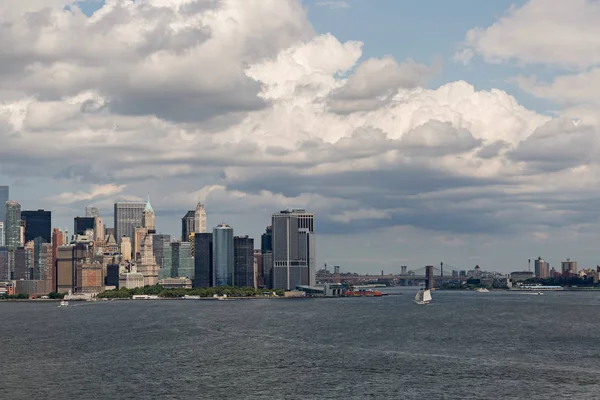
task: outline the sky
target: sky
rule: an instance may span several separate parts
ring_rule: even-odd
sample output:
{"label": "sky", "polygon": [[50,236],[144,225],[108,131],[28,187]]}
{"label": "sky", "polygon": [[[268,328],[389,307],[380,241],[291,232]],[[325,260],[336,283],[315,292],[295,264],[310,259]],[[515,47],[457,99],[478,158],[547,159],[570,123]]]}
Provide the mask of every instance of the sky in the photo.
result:
{"label": "sky", "polygon": [[10,185],[11,197],[27,209],[52,209],[54,226],[72,228],[73,218],[94,204],[110,227],[114,201],[151,199],[160,232],[179,236],[182,216],[200,200],[206,205],[209,227],[228,222],[237,234],[254,236],[256,247],[272,213],[287,208],[303,208],[316,214],[317,264],[340,265],[343,272],[398,273],[402,264],[414,269],[444,261],[445,268],[508,271],[527,269],[527,260],[541,256],[557,268],[566,257],[579,261],[579,269],[600,265],[597,243],[600,236],[599,190],[600,120],[600,2],[593,0],[448,1],[350,0],[117,0],[74,2],[63,0],[10,0],[0,5],[0,184]]}

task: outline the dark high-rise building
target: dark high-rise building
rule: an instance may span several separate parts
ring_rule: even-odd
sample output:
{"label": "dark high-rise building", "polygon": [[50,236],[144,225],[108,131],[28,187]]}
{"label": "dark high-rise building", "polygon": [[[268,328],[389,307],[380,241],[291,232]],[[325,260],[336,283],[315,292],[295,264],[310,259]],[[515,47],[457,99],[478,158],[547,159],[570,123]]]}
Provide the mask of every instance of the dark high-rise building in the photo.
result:
{"label": "dark high-rise building", "polygon": [[221,224],[213,229],[213,251],[214,285],[217,286],[230,286],[234,285],[234,260],[233,237],[233,230],[228,224]]}
{"label": "dark high-rise building", "polygon": [[260,260],[262,264],[260,269],[263,283],[265,287],[272,288],[273,286],[272,276],[273,262],[273,226],[267,226],[265,232],[261,236],[261,251],[262,255]]}
{"label": "dark high-rise building", "polygon": [[256,286],[260,288],[262,288],[266,285],[264,283],[263,262],[263,254],[261,250],[259,249],[254,249],[254,260],[255,268]]}
{"label": "dark high-rise building", "polygon": [[6,224],[6,202],[9,201],[9,186],[2,185],[1,187],[0,185],[0,222],[4,223],[5,226]]}
{"label": "dark high-rise building", "polygon": [[31,280],[33,276],[33,252],[31,248],[18,247],[14,252],[14,258],[15,262],[14,267],[14,280]]}
{"label": "dark high-rise building", "polygon": [[21,230],[22,226],[21,213],[21,205],[17,202],[8,200],[5,205],[6,215],[6,223],[4,228],[5,232],[5,245],[7,246],[12,250],[14,250],[18,247],[22,246],[21,239]]}
{"label": "dark high-rise building", "polygon": [[116,288],[120,287],[119,286],[119,277],[120,267],[118,262],[114,261],[114,262],[108,264],[107,267],[107,273],[104,282],[106,287],[107,286],[113,286]]}
{"label": "dark high-rise building", "polygon": [[190,234],[195,232],[195,210],[189,210],[182,219],[182,235],[181,240],[188,243]]}
{"label": "dark high-rise building", "polygon": [[194,247],[195,279],[193,283],[195,287],[209,287],[214,286],[213,250],[213,233],[195,233],[194,239],[195,243]]}
{"label": "dark high-rise building", "polygon": [[314,226],[314,215],[301,209],[287,210],[272,215],[273,237],[273,259],[272,282],[273,288],[289,290],[293,290],[300,285],[307,285],[314,286],[316,282],[316,268]]}
{"label": "dark high-rise building", "polygon": [[118,202],[114,204],[114,222],[115,238],[118,243],[120,238],[124,236],[129,237],[133,242],[133,237],[136,227],[143,227],[143,214],[147,204],[143,202]]}
{"label": "dark high-rise building", "polygon": [[0,282],[6,282],[10,280],[10,251],[8,246],[0,246]]}
{"label": "dark high-rise building", "polygon": [[254,287],[254,239],[247,236],[237,236],[233,238],[234,256],[234,285],[240,287]]}
{"label": "dark high-rise building", "polygon": [[73,235],[85,235],[86,230],[94,230],[95,224],[95,217],[79,217],[79,216],[74,218],[74,228]]}
{"label": "dark high-rise building", "polygon": [[52,230],[51,215],[51,211],[39,210],[35,211],[21,211],[21,218],[23,223],[25,234],[25,243],[33,241],[37,238],[41,238],[44,243],[51,243]]}

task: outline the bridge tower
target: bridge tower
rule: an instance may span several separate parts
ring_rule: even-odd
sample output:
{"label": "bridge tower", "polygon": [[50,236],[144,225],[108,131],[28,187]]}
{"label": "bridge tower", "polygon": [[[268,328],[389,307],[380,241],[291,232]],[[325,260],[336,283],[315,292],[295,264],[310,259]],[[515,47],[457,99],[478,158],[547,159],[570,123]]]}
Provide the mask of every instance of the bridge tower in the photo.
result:
{"label": "bridge tower", "polygon": [[426,289],[430,289],[434,287],[434,279],[435,281],[434,274],[434,267],[432,266],[427,266],[425,267],[426,271]]}
{"label": "bridge tower", "polygon": [[440,268],[441,272],[440,275],[443,279],[444,274],[443,273],[443,270],[444,272],[443,267],[444,263],[442,261],[440,264]]}

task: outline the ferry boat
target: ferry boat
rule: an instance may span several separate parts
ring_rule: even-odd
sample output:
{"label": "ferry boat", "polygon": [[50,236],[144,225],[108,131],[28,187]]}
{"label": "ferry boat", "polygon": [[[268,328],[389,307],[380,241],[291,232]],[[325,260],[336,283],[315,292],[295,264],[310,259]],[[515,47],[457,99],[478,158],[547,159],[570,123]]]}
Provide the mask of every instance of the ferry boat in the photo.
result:
{"label": "ferry boat", "polygon": [[348,297],[379,297],[383,296],[383,293],[377,290],[368,290],[362,289],[356,290],[350,289],[345,292],[344,295]]}

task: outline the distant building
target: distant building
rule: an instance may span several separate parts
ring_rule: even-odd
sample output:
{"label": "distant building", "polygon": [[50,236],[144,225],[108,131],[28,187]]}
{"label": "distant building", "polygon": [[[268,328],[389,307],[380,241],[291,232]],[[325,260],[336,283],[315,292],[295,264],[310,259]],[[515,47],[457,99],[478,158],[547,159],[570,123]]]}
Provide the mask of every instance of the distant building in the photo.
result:
{"label": "distant building", "polygon": [[85,235],[87,230],[94,230],[95,224],[95,217],[80,217],[78,216],[74,218],[74,228],[73,235]]}
{"label": "distant building", "polygon": [[114,204],[114,221],[115,239],[124,236],[132,238],[135,232],[135,228],[143,226],[143,213],[147,203],[141,202],[118,202]]}
{"label": "distant building", "polygon": [[171,278],[179,278],[186,277],[184,278],[194,279],[194,259],[191,255],[190,242],[173,242],[170,244],[172,252],[172,271]]}
{"label": "distant building", "polygon": [[263,263],[263,254],[261,249],[255,249],[253,253],[254,253],[254,264],[255,274],[254,279],[255,283],[255,287],[260,288],[264,287]]}
{"label": "distant building", "polygon": [[514,282],[524,281],[535,277],[534,273],[530,271],[515,271],[508,274],[510,275],[510,279]]}
{"label": "distant building", "polygon": [[159,280],[171,277],[172,265],[172,250],[170,245],[171,241],[171,236],[166,234],[156,234],[152,236],[153,240],[153,250],[156,263],[159,268]]}
{"label": "distant building", "polygon": [[[0,246],[4,246],[5,244],[5,236],[4,225],[4,221],[0,221]],[[0,207],[0,208],[4,209],[4,207]]]}
{"label": "distant building", "polygon": [[7,219],[6,210],[6,202],[8,202],[10,198],[9,195],[9,186],[4,185],[0,185],[0,222],[1,222],[6,226]]}
{"label": "distant building", "polygon": [[545,262],[540,256],[534,263],[535,267],[535,276],[538,278],[542,279],[549,278],[550,276],[550,268],[549,263]]}
{"label": "distant building", "polygon": [[566,259],[568,260],[561,262],[561,273],[564,274],[570,273],[573,274],[578,274],[577,263],[576,261],[571,261],[570,259]]}
{"label": "distant building", "polygon": [[33,248],[18,247],[14,252],[14,280],[31,280],[33,276]]}
{"label": "distant building", "polygon": [[46,281],[38,280],[17,280],[15,283],[15,294],[26,294],[31,295],[38,296],[44,295],[50,293],[46,285]]}
{"label": "distant building", "polygon": [[273,262],[273,230],[272,226],[267,226],[265,232],[261,236],[261,252],[262,254],[261,258],[262,266],[261,265],[262,273],[262,278],[264,286],[268,288],[272,288],[273,286],[272,276]]}
{"label": "distant building", "polygon": [[279,289],[292,290],[301,285],[316,286],[316,261],[314,227],[314,215],[302,209],[286,210],[272,215],[273,237],[273,267],[272,276],[274,288]]}
{"label": "distant building", "polygon": [[191,233],[195,232],[195,210],[191,210],[186,213],[182,219],[182,232],[181,241],[184,242],[188,241],[188,239]]}
{"label": "distant building", "polygon": [[215,278],[214,283],[215,286],[229,286],[234,285],[234,259],[233,236],[233,230],[228,224],[221,224],[213,229],[213,265]]}
{"label": "distant building", "polygon": [[11,280],[10,255],[10,250],[8,246],[0,246],[0,282],[7,282]]}
{"label": "distant building", "polygon": [[121,288],[133,289],[141,287],[144,287],[144,274],[137,272],[126,272],[128,273],[123,273],[119,275],[119,283],[118,287]]}
{"label": "distant building", "polygon": [[124,236],[120,238],[119,247],[119,249],[120,253],[125,261],[130,261],[132,258],[132,246],[131,239],[128,237]]}
{"label": "distant building", "polygon": [[234,258],[234,277],[233,282],[235,286],[244,287],[255,287],[254,272],[254,239],[250,238],[247,236],[236,236],[233,238]]}
{"label": "distant building", "polygon": [[165,278],[167,279],[162,279],[159,281],[159,285],[160,285],[167,289],[191,289],[192,287],[192,281],[188,278]]}
{"label": "distant building", "polygon": [[40,210],[34,211],[21,211],[21,217],[25,232],[25,243],[33,240],[39,237],[43,239],[45,243],[51,243],[52,226],[51,219],[51,211]]}
{"label": "distant building", "polygon": [[204,205],[199,202],[196,207],[194,214],[194,230],[191,232],[198,233],[207,233],[207,217]]}
{"label": "distant building", "polygon": [[89,259],[77,264],[77,270],[76,274],[77,280],[77,284],[75,290],[76,292],[85,293],[99,293],[103,291],[104,283],[104,277],[102,264],[90,261]]}
{"label": "distant building", "polygon": [[213,250],[213,233],[197,233],[194,237],[195,242],[194,249],[194,267],[195,271],[194,276],[194,287],[209,287],[214,286]]}
{"label": "distant building", "polygon": [[76,244],[72,244],[60,246],[58,248],[58,257],[56,263],[56,278],[55,283],[57,292],[64,293],[70,291],[75,292],[77,284],[77,265],[87,259],[91,259],[93,255],[89,244],[85,243],[78,243]]}
{"label": "distant building", "polygon": [[24,244],[21,237],[22,224],[21,215],[21,206],[18,202],[12,201],[7,201],[5,205],[6,222],[5,225],[5,245],[14,250]]}

